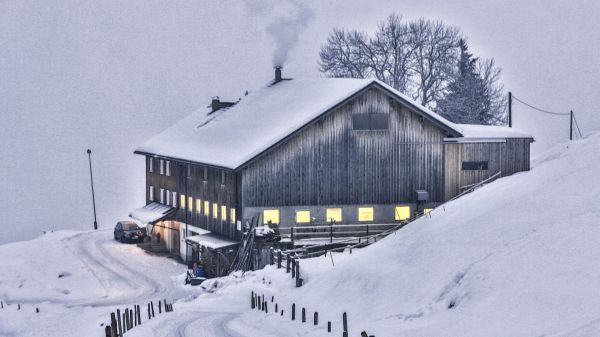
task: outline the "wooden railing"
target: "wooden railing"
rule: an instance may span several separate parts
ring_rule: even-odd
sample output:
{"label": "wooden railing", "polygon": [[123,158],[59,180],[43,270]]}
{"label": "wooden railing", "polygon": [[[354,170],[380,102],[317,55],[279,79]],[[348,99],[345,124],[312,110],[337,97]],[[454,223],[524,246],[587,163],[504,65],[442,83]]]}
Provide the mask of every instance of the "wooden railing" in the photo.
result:
{"label": "wooden railing", "polygon": [[358,242],[361,238],[385,232],[390,229],[396,227],[402,223],[394,223],[392,224],[350,224],[338,225],[334,224],[326,225],[303,225],[284,228],[279,229],[282,239],[287,239],[293,242],[306,243],[306,241],[312,241],[315,243],[336,243],[342,241],[347,242],[353,240]]}

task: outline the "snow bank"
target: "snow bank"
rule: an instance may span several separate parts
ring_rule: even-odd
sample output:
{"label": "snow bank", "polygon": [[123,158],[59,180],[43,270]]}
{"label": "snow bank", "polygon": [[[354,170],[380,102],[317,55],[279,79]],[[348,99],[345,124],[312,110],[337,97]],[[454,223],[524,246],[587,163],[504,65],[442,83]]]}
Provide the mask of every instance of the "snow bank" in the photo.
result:
{"label": "snow bank", "polygon": [[[600,216],[600,178],[597,174],[600,163],[600,135],[596,134],[586,139],[559,146],[542,158],[531,171],[504,178],[433,211],[430,218],[420,219],[382,241],[365,249],[333,256],[335,267],[328,256],[301,261],[301,269],[307,282],[304,287],[285,291],[287,297],[339,320],[343,311],[348,311],[351,333],[356,334],[363,330],[378,336],[581,336],[600,335],[600,270],[597,265],[600,258],[600,227],[597,220]],[[274,272],[269,268],[263,272],[268,275]]]}

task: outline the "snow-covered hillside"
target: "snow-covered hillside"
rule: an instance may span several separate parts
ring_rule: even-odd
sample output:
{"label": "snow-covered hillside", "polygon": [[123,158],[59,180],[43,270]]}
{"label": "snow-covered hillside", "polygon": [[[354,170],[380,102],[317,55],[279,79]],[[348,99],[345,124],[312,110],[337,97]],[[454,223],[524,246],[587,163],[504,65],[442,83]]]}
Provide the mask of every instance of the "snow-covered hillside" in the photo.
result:
{"label": "snow-covered hillside", "polygon": [[[137,247],[113,243],[110,231],[52,233],[31,241],[0,246],[0,299],[14,304],[0,311],[0,336],[101,336],[100,325],[114,308],[164,297],[176,301],[173,312],[159,317],[128,332],[130,336],[253,336],[326,336],[324,321],[332,321],[335,335],[340,335],[341,313],[348,312],[350,336],[359,336],[362,330],[379,337],[386,336],[600,336],[600,244],[600,201],[600,178],[597,174],[600,163],[600,133],[583,140],[561,145],[537,160],[531,171],[501,179],[433,211],[430,217],[420,219],[378,243],[367,248],[333,255],[333,264],[330,256],[300,261],[305,285],[295,289],[290,275],[271,267],[244,275],[238,274],[211,282],[216,287],[209,292],[183,287],[183,267],[169,260],[145,255]],[[269,314],[248,310],[251,289],[272,297],[286,311],[283,318],[271,310]],[[290,303],[307,308],[310,316],[314,310],[319,310],[321,323],[318,327],[289,320]],[[22,311],[16,311],[15,303],[23,303]],[[33,307],[39,307],[42,313],[34,314]]]}

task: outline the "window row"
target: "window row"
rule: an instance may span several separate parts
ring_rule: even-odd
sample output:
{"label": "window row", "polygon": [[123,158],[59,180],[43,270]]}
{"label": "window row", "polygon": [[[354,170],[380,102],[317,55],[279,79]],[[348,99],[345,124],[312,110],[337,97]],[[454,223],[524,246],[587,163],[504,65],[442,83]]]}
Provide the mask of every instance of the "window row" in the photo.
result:
{"label": "window row", "polygon": [[[162,159],[159,159],[159,174],[162,175],[170,176],[171,174],[171,161]],[[154,173],[154,158],[149,156],[148,161],[148,171],[152,173],[153,171]]]}
{"label": "window row", "polygon": [[[171,161],[162,159],[159,159],[159,174],[162,175],[171,176]],[[154,157],[148,157],[148,172],[153,173],[154,171]],[[226,183],[226,172],[221,170],[220,175],[220,182],[223,187]],[[208,167],[203,167],[202,178],[204,182],[208,181]],[[188,164],[186,170],[186,176],[188,179],[192,179],[192,166]]]}
{"label": "window row", "polygon": [[[373,207],[358,207],[356,215],[356,219],[360,222],[370,222],[374,221],[375,215],[375,211]],[[280,224],[280,209],[265,209],[263,212],[263,224]],[[343,210],[342,208],[326,208],[326,222],[331,223],[341,223]],[[410,206],[396,206],[394,209],[394,219],[397,221],[401,221],[410,219],[412,215]],[[317,219],[311,217],[311,210],[295,210],[295,224],[306,224],[312,222]],[[428,213],[433,209],[429,208],[424,208],[423,215]]]}
{"label": "window row", "polygon": [[[229,208],[225,205],[220,205],[216,203],[211,204],[208,200],[195,199],[190,196],[186,198],[185,194],[180,194],[179,199],[179,208],[191,212],[195,212],[199,214],[202,214],[215,219],[221,219],[223,222],[228,220],[232,223],[235,223],[236,219],[236,212],[235,208]],[[167,190],[161,188],[159,192],[159,203],[174,207],[178,207],[177,202],[177,192]],[[154,186],[149,186],[149,200],[154,202]]]}

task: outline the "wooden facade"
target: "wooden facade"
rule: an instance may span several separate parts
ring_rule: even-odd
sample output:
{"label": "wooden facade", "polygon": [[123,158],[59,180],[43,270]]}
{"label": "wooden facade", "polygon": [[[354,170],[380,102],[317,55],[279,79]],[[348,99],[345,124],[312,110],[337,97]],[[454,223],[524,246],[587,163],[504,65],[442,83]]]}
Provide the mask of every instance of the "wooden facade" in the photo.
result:
{"label": "wooden facade", "polygon": [[[374,83],[347,99],[237,168],[226,168],[146,153],[147,163],[147,202],[150,202],[149,187],[154,186],[154,200],[158,201],[161,188],[177,192],[177,211],[171,219],[235,239],[240,238],[235,222],[253,216],[260,209],[314,209],[316,213],[323,214],[325,207],[347,207],[354,212],[359,205],[375,205],[386,212],[391,208],[389,216],[377,217],[372,221],[394,222],[394,205],[417,205],[416,189],[429,192],[429,205],[437,205],[457,195],[461,187],[479,182],[500,171],[504,176],[529,169],[529,148],[532,138],[509,138],[481,140],[461,140],[460,134],[446,127],[436,119],[426,115],[413,104],[404,100],[378,84]],[[353,115],[385,114],[388,127],[369,130],[353,128]],[[486,169],[464,171],[462,162],[486,162]],[[160,174],[160,159],[171,161],[170,175]],[[357,222],[356,218],[344,216],[343,224]],[[288,216],[283,226],[294,225]],[[194,198],[190,210],[188,197]],[[185,194],[185,208],[180,197]],[[152,171],[148,166],[152,160]],[[207,211],[205,202],[210,203]]]}

